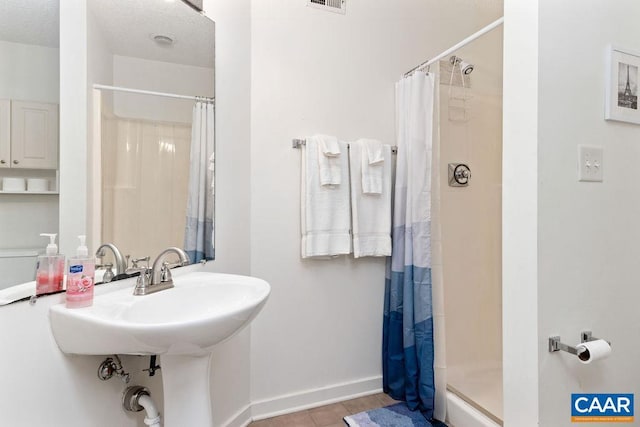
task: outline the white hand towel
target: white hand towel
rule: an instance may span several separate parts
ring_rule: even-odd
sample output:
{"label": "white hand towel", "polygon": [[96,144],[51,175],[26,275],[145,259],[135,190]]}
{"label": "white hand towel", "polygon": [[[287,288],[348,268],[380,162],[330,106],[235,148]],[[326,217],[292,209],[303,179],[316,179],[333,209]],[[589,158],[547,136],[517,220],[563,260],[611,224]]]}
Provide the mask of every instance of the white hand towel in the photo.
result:
{"label": "white hand towel", "polygon": [[362,191],[366,194],[381,194],[383,190],[383,179],[384,161],[382,145],[380,141],[368,139],[361,139],[357,141],[363,145],[363,153],[361,157]]}
{"label": "white hand towel", "polygon": [[341,151],[340,146],[336,137],[324,135],[316,135],[306,139],[308,144],[310,140],[317,144],[318,155],[317,162],[319,169],[320,185],[327,186],[339,185],[342,177],[340,163],[341,165]]}
{"label": "white hand towel", "polygon": [[[302,235],[301,252],[303,258],[316,257],[324,257],[351,253],[351,224],[349,200],[350,189],[348,183],[326,186],[320,185],[320,171],[318,167],[318,157],[323,155],[319,152],[317,138],[307,138],[306,147],[303,147],[301,174],[301,231]],[[341,174],[349,177],[348,166],[348,155],[338,156]],[[339,148],[342,153],[347,153],[347,143],[339,142]]]}
{"label": "white hand towel", "polygon": [[381,147],[383,162],[378,165],[381,170],[381,194],[367,194],[363,192],[362,167],[365,162],[361,160],[368,157],[365,145],[361,140],[350,144],[351,192],[351,201],[353,232],[353,252],[355,258],[367,256],[391,256],[391,148],[388,144]]}
{"label": "white hand towel", "polygon": [[383,162],[384,160],[382,149],[382,143],[376,140],[364,139],[365,146],[367,151],[367,159],[369,165],[376,165]]}

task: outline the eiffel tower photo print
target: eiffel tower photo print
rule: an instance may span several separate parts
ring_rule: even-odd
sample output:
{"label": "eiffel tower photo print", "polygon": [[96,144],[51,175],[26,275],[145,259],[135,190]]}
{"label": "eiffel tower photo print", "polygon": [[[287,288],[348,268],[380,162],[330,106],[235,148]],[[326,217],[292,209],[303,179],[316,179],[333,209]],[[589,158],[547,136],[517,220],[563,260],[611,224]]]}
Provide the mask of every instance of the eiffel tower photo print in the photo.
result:
{"label": "eiffel tower photo print", "polygon": [[630,64],[619,62],[618,85],[618,106],[621,107],[637,110],[637,98],[638,100],[637,91],[638,67]]}
{"label": "eiffel tower photo print", "polygon": [[607,86],[606,94],[605,119],[640,124],[640,112],[638,109],[638,85],[640,74],[640,54],[633,53],[626,49],[622,49],[615,47],[609,47],[608,52],[609,59],[607,62],[607,78],[606,82]]}

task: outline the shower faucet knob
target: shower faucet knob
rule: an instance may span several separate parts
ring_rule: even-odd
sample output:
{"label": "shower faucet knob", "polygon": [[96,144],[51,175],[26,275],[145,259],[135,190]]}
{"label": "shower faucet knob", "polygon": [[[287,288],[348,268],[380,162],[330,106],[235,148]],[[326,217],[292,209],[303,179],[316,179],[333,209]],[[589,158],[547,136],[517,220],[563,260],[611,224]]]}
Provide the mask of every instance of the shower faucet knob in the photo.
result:
{"label": "shower faucet knob", "polygon": [[465,164],[461,164],[449,163],[449,186],[456,187],[468,186],[471,175],[471,172],[469,166]]}

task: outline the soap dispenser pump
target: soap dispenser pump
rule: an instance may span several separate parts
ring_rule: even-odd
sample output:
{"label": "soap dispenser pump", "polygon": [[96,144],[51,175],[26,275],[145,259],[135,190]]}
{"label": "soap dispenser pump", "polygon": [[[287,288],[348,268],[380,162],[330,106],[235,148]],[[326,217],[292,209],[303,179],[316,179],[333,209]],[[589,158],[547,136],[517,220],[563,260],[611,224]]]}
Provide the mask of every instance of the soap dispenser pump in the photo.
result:
{"label": "soap dispenser pump", "polygon": [[90,306],[93,302],[95,265],[95,258],[89,257],[89,252],[85,243],[86,235],[78,236],[80,243],[76,252],[76,256],[70,258],[67,280],[66,301],[67,308],[77,308]]}
{"label": "soap dispenser pump", "polygon": [[65,259],[64,255],[58,254],[58,248],[55,242],[57,234],[51,233],[41,233],[40,236],[49,237],[50,241],[45,250],[45,255],[38,255],[36,269],[36,294],[39,295],[61,291],[63,290],[64,272]]}

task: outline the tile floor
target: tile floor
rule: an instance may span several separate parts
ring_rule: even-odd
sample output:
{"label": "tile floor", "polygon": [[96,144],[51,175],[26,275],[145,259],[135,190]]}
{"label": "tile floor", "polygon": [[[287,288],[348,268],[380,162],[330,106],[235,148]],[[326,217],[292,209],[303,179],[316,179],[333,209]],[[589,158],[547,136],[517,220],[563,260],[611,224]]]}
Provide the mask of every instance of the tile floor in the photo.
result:
{"label": "tile floor", "polygon": [[294,413],[258,421],[253,422],[247,427],[346,427],[342,417],[349,415],[376,408],[387,406],[397,402],[386,394],[381,393],[323,406]]}

